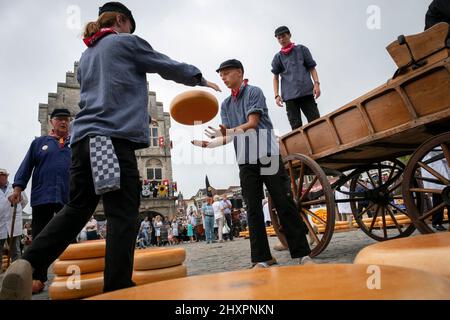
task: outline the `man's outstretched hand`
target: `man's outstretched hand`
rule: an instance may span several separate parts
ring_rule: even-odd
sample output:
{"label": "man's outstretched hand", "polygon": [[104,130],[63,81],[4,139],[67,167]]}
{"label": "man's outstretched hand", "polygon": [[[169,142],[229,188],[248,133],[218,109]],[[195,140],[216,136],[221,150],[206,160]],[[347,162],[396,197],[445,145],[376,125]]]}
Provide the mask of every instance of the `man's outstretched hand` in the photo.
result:
{"label": "man's outstretched hand", "polygon": [[212,82],[208,81],[206,82],[207,84],[206,86],[213,89],[218,92],[222,92],[220,88],[217,84],[216,84]]}

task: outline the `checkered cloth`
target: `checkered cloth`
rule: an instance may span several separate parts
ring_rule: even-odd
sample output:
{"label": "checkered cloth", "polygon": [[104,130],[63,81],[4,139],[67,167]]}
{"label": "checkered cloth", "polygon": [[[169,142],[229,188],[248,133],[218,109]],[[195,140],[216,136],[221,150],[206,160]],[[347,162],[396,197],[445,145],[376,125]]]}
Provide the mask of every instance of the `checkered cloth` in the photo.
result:
{"label": "checkered cloth", "polygon": [[102,195],[106,193],[120,189],[120,168],[118,159],[115,153],[114,147],[112,143],[111,138],[102,136],[90,137],[90,156],[93,179],[96,195]]}

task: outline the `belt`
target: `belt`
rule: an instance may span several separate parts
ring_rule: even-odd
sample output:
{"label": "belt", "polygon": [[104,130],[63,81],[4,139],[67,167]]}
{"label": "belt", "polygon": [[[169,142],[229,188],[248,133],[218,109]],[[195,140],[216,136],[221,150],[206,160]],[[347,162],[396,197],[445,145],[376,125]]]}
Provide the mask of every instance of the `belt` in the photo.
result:
{"label": "belt", "polygon": [[210,217],[214,217],[214,215],[206,215],[205,213],[205,216]]}

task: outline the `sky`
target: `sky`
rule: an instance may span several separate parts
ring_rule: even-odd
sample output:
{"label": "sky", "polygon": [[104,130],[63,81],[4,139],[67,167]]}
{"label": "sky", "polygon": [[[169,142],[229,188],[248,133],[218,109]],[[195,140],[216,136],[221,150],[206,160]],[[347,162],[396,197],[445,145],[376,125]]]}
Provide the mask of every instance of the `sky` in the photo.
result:
{"label": "sky", "polygon": [[[242,61],[251,84],[261,87],[266,97],[270,116],[278,135],[284,135],[290,131],[285,109],[277,107],[274,100],[271,69],[272,58],[280,48],[274,36],[274,30],[284,24],[291,29],[293,43],[307,45],[316,61],[322,92],[317,104],[322,116],[330,113],[384,83],[395,73],[396,67],[385,48],[401,34],[409,35],[423,32],[425,15],[431,0],[262,0],[128,0],[123,2],[133,13],[137,26],[135,34],[146,40],[157,50],[176,60],[195,65],[201,70],[205,78],[220,85],[223,92],[214,94],[220,102],[230,94],[215,71],[223,60],[236,58]],[[71,71],[85,49],[81,36],[83,27],[87,22],[96,20],[99,7],[104,1],[72,0],[22,0],[10,1],[0,0],[0,131],[0,167],[9,170],[12,180],[34,137],[40,135],[40,125],[38,121],[38,104],[48,102],[48,92],[56,92],[57,82],[65,82],[65,72]],[[221,149],[205,151],[193,148],[189,142],[193,139],[203,139],[203,127],[185,127],[172,120],[171,137],[174,142],[172,153],[174,179],[185,198],[191,197],[199,188],[203,188],[207,174],[212,187],[219,188],[239,185],[239,176],[232,145]],[[170,103],[175,96],[192,88],[164,80],[157,75],[151,74],[148,78],[150,90],[156,92],[158,101],[163,102],[165,111],[169,111]],[[219,115],[206,125],[217,127],[220,123]]]}

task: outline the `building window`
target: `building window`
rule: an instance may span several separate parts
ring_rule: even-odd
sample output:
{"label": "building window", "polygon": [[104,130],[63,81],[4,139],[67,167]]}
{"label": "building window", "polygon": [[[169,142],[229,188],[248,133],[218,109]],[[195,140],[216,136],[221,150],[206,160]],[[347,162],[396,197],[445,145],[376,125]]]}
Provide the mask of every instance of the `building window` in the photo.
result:
{"label": "building window", "polygon": [[147,180],[161,182],[162,180],[162,168],[147,168]]}
{"label": "building window", "polygon": [[150,141],[151,147],[159,147],[159,141],[158,128],[154,127],[150,127]]}

